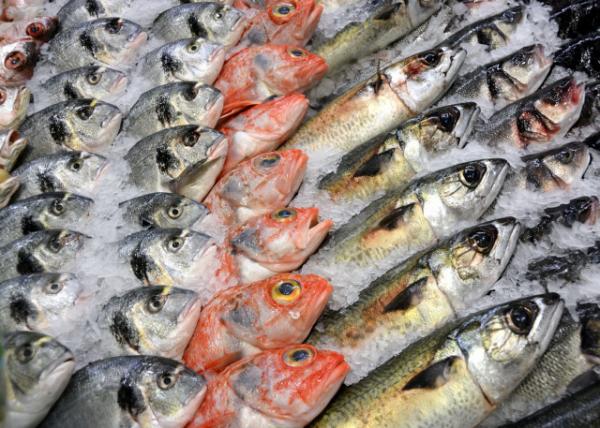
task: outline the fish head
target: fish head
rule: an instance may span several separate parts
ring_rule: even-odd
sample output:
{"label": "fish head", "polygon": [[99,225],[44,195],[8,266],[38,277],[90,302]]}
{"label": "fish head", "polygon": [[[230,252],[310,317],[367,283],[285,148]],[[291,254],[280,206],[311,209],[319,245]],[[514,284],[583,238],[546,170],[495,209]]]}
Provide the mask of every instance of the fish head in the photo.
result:
{"label": "fish head", "polygon": [[294,91],[298,91],[302,92],[308,89],[323,78],[328,69],[328,65],[323,58],[300,47],[289,45],[264,45],[256,48],[257,52],[254,59],[254,63],[259,72],[263,76],[264,82],[268,87],[279,93],[289,93]]}
{"label": "fish head", "polygon": [[207,209],[201,204],[195,201],[174,193],[156,193],[146,195],[121,203],[120,206],[138,217],[133,220],[146,227],[171,228],[175,228],[192,225],[207,214]]}
{"label": "fish head", "polygon": [[116,63],[123,63],[127,64],[134,61],[138,50],[146,41],[148,36],[139,25],[131,21],[120,18],[104,18],[92,22],[88,30],[84,33],[87,42],[93,44],[92,48],[96,52],[95,57],[102,62],[109,64]]}
{"label": "fish head", "polygon": [[404,2],[406,5],[410,22],[417,25],[425,21],[429,17],[439,10],[443,2],[436,0],[408,0]]}
{"label": "fish head", "polygon": [[10,201],[13,196],[20,186],[20,181],[19,177],[14,177],[9,174],[6,170],[0,168],[0,208],[6,207]]}
{"label": "fish head", "polygon": [[256,177],[261,177],[264,182],[269,182],[269,186],[279,194],[288,195],[292,196],[298,189],[304,177],[308,160],[307,156],[302,150],[292,149],[282,151],[263,153],[247,161],[253,173]]}
{"label": "fish head", "polygon": [[303,264],[310,255],[314,253],[326,237],[333,224],[331,220],[318,221],[319,208],[279,208],[270,213],[251,220],[234,233],[231,242],[235,249],[273,272],[288,272],[296,269]]}
{"label": "fish head", "polygon": [[129,83],[128,77],[124,72],[103,66],[91,66],[80,69],[82,73],[78,73],[73,84],[77,89],[77,91],[87,97],[96,98],[100,98],[117,95],[123,92]]}
{"label": "fish head", "polygon": [[558,294],[551,293],[545,295],[530,297],[497,306],[464,323],[455,334],[454,338],[467,360],[469,371],[482,390],[488,401],[494,405],[506,398],[531,370],[548,347],[563,313],[564,303]]}
{"label": "fish head", "polygon": [[[516,101],[539,87],[546,78],[549,73],[553,63],[552,57],[545,54],[543,45],[535,44],[523,48],[518,51],[501,64],[502,73],[508,78],[506,80],[509,87],[501,92],[506,93],[511,101]],[[505,81],[500,81],[501,86]]]}
{"label": "fish head", "polygon": [[16,87],[12,87],[0,86],[0,124],[7,127],[12,125],[20,118],[24,117],[27,111],[31,97],[31,92],[26,86]]}
{"label": "fish head", "polygon": [[[495,27],[495,31],[490,31],[491,35],[493,36],[491,46],[506,45],[506,37],[507,36],[515,32],[518,25],[524,20],[525,14],[525,9],[521,6],[517,6],[506,10],[499,14],[493,22],[492,28]],[[495,37],[500,38],[495,42],[493,40]],[[502,37],[503,34],[505,37]]]}
{"label": "fish head", "polygon": [[590,197],[585,196],[571,200],[568,204],[545,210],[545,213],[551,216],[561,216],[566,219],[567,224],[571,224],[575,222],[591,225],[595,224],[600,214],[600,204],[598,198],[594,196]]}
{"label": "fish head", "polygon": [[204,25],[204,27],[208,33],[208,38],[214,40],[218,40],[227,48],[234,46],[240,39],[248,24],[248,21],[245,16],[244,13],[228,5],[215,3],[208,7],[198,18]]}
{"label": "fish head", "polygon": [[0,165],[5,169],[11,171],[19,156],[27,146],[28,142],[26,138],[21,137],[19,132],[15,130],[10,129],[0,133]]}
{"label": "fish head", "polygon": [[577,310],[581,325],[581,351],[592,364],[596,365],[600,363],[600,308],[598,304],[593,302],[591,303],[578,303]]}
{"label": "fish head", "polygon": [[[68,264],[75,260],[78,252],[83,248],[85,240],[90,238],[82,233],[68,230],[48,230],[50,231],[35,232],[39,234],[39,238],[31,253],[37,263],[43,267],[43,271],[48,272],[59,272]],[[23,261],[23,263],[28,263],[28,261]]]}
{"label": "fish head", "polygon": [[383,78],[389,83],[393,91],[400,97],[410,110],[416,112],[423,111],[435,102],[455,80],[466,56],[466,51],[459,47],[441,46],[413,55],[385,68],[381,73]]}
{"label": "fish head", "polygon": [[245,398],[245,403],[257,411],[267,416],[271,419],[281,421],[281,426],[292,421],[300,425],[306,425],[322,411],[339,388],[350,368],[341,354],[331,351],[319,350],[307,344],[285,346],[277,350],[266,351],[232,365],[223,373],[228,379],[229,386],[240,396]]}
{"label": "fish head", "polygon": [[180,96],[175,99],[176,108],[186,116],[190,118],[190,122],[194,123],[200,118],[204,118],[202,122],[209,126],[216,124],[221,114],[224,102],[224,98],[221,92],[212,86],[200,83],[186,83],[182,85],[185,89],[180,92]]}
{"label": "fish head", "polygon": [[484,223],[461,232],[450,240],[449,266],[442,266],[449,269],[440,270],[444,276],[448,275],[448,281],[438,281],[438,285],[449,298],[455,307],[462,307],[467,302],[471,302],[483,295],[499,280],[515,251],[521,228],[519,223],[512,216]]}
{"label": "fish head", "polygon": [[216,70],[211,74],[216,78],[225,60],[225,48],[223,45],[201,38],[195,39],[187,39],[175,42],[171,51],[164,53],[161,61],[168,64],[175,63],[182,67],[173,73],[182,80],[194,81],[199,80],[197,76],[204,76],[210,69]]}
{"label": "fish head", "polygon": [[59,181],[64,184],[66,188],[77,189],[86,193],[91,193],[94,187],[108,163],[106,158],[96,154],[84,152],[70,152],[62,156],[59,161],[52,165],[52,175]]}
{"label": "fish head", "polygon": [[206,395],[207,388],[205,378],[176,361],[169,359],[157,357],[150,357],[139,366],[136,373],[131,374],[136,377],[131,382],[138,391],[144,398],[148,408],[143,411],[151,413],[150,419],[157,421],[158,426],[170,427],[185,426],[191,419]]}
{"label": "fish head", "polygon": [[27,36],[38,42],[48,42],[54,35],[57,31],[59,22],[57,17],[53,16],[44,16],[40,17],[36,17],[29,22],[25,28],[25,32]]}
{"label": "fish head", "polygon": [[101,148],[113,142],[121,127],[122,115],[120,111],[116,106],[94,99],[82,99],[69,101],[65,107],[67,117],[66,120],[70,125],[70,131],[77,135],[82,144],[82,147],[71,147],[77,150],[92,150]]}
{"label": "fish head", "polygon": [[62,392],[68,383],[75,366],[73,354],[64,346],[57,341],[48,336],[32,332],[15,332],[4,337],[4,359],[6,378],[6,389],[9,400],[8,407],[22,412],[35,413],[46,412]]}
{"label": "fish head", "polygon": [[300,46],[304,46],[312,36],[316,29],[323,10],[323,6],[318,4],[315,0],[271,0],[266,3],[266,13],[269,19],[268,38],[268,42],[279,44],[287,43]]}
{"label": "fish head", "polygon": [[3,44],[0,47],[0,59],[2,62],[0,66],[2,73],[2,80],[6,83],[13,85],[23,83],[28,80],[33,76],[33,71],[38,57],[36,43],[30,38],[25,38]]}
{"label": "fish head", "polygon": [[47,203],[40,214],[38,220],[45,229],[52,229],[59,228],[63,225],[68,224],[76,224],[84,218],[89,215],[94,201],[89,198],[69,193],[58,192],[45,194]]}

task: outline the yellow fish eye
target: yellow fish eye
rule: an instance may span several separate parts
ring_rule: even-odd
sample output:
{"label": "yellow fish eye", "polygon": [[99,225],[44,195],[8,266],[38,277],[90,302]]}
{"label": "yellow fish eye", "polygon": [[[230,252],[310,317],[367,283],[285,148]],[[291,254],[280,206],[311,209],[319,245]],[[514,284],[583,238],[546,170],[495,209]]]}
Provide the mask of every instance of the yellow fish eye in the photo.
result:
{"label": "yellow fish eye", "polygon": [[297,217],[297,212],[295,209],[291,208],[283,208],[273,212],[271,215],[271,218],[279,222],[289,222],[293,220]]}
{"label": "yellow fish eye", "polygon": [[283,354],[283,360],[286,365],[293,367],[300,367],[308,364],[314,359],[315,355],[315,351],[309,347],[304,346],[302,347],[294,348],[287,351]]}
{"label": "yellow fish eye", "polygon": [[198,51],[199,49],[199,48],[198,44],[194,43],[192,43],[188,45],[188,51],[193,53]]}
{"label": "yellow fish eye", "polygon": [[294,302],[300,297],[302,290],[302,286],[298,281],[291,279],[283,280],[276,283],[272,288],[271,295],[274,301],[279,304],[286,305],[290,304]]}
{"label": "yellow fish eye", "polygon": [[290,2],[283,2],[273,6],[271,11],[273,16],[279,18],[284,18],[288,16],[293,13],[296,9],[296,5]]}

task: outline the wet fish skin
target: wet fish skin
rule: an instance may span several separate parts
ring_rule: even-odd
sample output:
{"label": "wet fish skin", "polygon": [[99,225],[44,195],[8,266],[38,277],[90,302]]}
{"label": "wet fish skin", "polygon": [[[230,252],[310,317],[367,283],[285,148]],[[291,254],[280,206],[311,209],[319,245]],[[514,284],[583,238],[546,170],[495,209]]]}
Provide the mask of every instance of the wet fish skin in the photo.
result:
{"label": "wet fish skin", "polygon": [[94,202],[92,199],[64,192],[50,192],[17,201],[0,210],[0,246],[3,246],[28,234],[37,231],[49,229],[60,229],[75,225],[80,221],[84,221],[89,214]]}
{"label": "wet fish skin", "polygon": [[107,159],[102,156],[85,152],[64,152],[39,158],[24,164],[14,170],[14,174],[20,181],[21,185],[17,197],[22,199],[44,193],[63,191],[90,197],[103,170],[108,164]]}
{"label": "wet fish skin", "polygon": [[254,355],[264,350],[274,349],[304,341],[317,319],[323,311],[332,292],[332,286],[324,279],[316,275],[280,274],[271,278],[240,287],[236,287],[220,292],[203,308],[195,331],[184,354],[184,360],[187,366],[198,372],[213,371],[220,371],[239,359]]}
{"label": "wet fish skin", "polygon": [[17,128],[25,118],[31,98],[31,92],[26,86],[16,86],[12,87],[8,86],[0,85],[0,129],[6,129]]}
{"label": "wet fish skin", "polygon": [[3,379],[8,398],[4,414],[3,423],[8,427],[33,427],[40,423],[65,388],[74,369],[74,357],[70,350],[57,341],[48,336],[31,332],[15,332],[3,336],[3,345],[4,351],[3,362],[6,379]]}
{"label": "wet fish skin", "polygon": [[559,255],[551,255],[543,258],[535,259],[528,264],[527,271],[524,277],[531,281],[535,281],[545,286],[549,280],[561,280],[568,283],[572,283],[579,280],[582,269],[591,263],[598,264],[597,256],[600,246],[600,242],[596,242],[594,246],[584,250],[574,249],[569,250]]}
{"label": "wet fish skin", "polygon": [[490,308],[447,326],[416,343],[375,370],[358,383],[342,391],[310,427],[366,427],[376,423],[378,427],[439,427],[440,419],[449,428],[474,427],[492,411],[496,404],[505,399],[534,366],[547,348],[562,315],[564,303],[556,293],[522,299]]}
{"label": "wet fish skin", "polygon": [[200,203],[177,194],[157,192],[144,195],[120,203],[119,207],[123,212],[123,216],[129,223],[144,227],[167,228],[188,228],[200,221],[209,214],[208,209]]}
{"label": "wet fish skin", "polygon": [[0,47],[0,85],[5,86],[18,86],[22,85],[32,77],[34,68],[37,62],[38,56],[37,46],[31,37],[4,43]]}
{"label": "wet fish skin", "polygon": [[66,270],[75,262],[77,254],[83,247],[88,236],[80,233],[64,229],[55,229],[34,232],[1,247],[4,256],[0,264],[0,280],[5,280],[22,275],[49,272],[60,272]]}
{"label": "wet fish skin", "polygon": [[228,150],[228,142],[224,135],[214,129],[193,125],[175,127],[162,130],[143,139],[134,145],[124,157],[130,168],[130,179],[139,187],[149,191],[157,191],[174,192],[198,201],[202,200],[213,186],[222,170]]}
{"label": "wet fish skin", "polygon": [[28,144],[28,140],[20,135],[18,131],[11,129],[4,131],[0,131],[0,167],[7,171],[12,171],[16,163],[20,156],[26,148]]}
{"label": "wet fish skin", "polygon": [[113,355],[151,355],[180,360],[186,346],[194,331],[200,312],[200,302],[197,294],[192,291],[174,287],[156,286],[143,286],[113,297],[104,304],[98,322],[100,326],[110,332],[111,338],[110,343],[102,344],[113,351]]}
{"label": "wet fish skin", "polygon": [[200,83],[186,82],[177,82],[160,86],[143,93],[130,110],[125,123],[125,130],[131,135],[142,137],[148,136],[167,128],[171,128],[176,126],[191,125],[214,127],[222,111],[224,99],[220,91],[211,86]]}
{"label": "wet fish skin", "polygon": [[558,24],[559,28],[558,36],[564,39],[570,39],[589,34],[598,29],[596,18],[600,13],[600,2],[597,0],[582,0],[584,1],[568,2],[566,6],[558,6],[553,8],[550,18]]}
{"label": "wet fish skin", "polygon": [[120,18],[101,18],[61,31],[49,44],[50,61],[60,70],[64,71],[90,65],[101,65],[119,68],[127,66],[133,62],[138,50],[147,41],[147,35],[137,23]]}
{"label": "wet fish skin", "polygon": [[6,332],[15,331],[32,331],[55,336],[65,334],[82,315],[81,308],[79,304],[84,297],[84,287],[73,274],[65,273],[40,273],[19,276],[0,283],[0,294],[3,303],[0,312],[0,331]]}
{"label": "wet fish skin", "polygon": [[124,356],[101,360],[91,363],[74,373],[64,393],[40,426],[44,428],[72,428],[84,426],[93,426],[99,428],[107,428],[116,426],[133,427],[141,420],[161,426],[184,426],[191,418],[206,394],[206,380],[176,361],[160,357],[148,356]]}
{"label": "wet fish skin", "polygon": [[600,65],[593,59],[598,57],[600,50],[600,32],[597,31],[577,39],[568,42],[561,46],[555,55],[555,64],[568,68],[574,71],[581,71],[600,79]]}
{"label": "wet fish skin", "polygon": [[384,68],[371,78],[357,85],[328,104],[315,116],[303,124],[296,133],[283,147],[316,150],[326,148],[348,151],[385,132],[389,132],[402,123],[426,109],[435,102],[452,83],[457,75],[466,55],[465,50],[442,47],[410,56]]}
{"label": "wet fish skin", "polygon": [[58,103],[50,106],[27,117],[18,130],[30,143],[24,157],[25,161],[34,159],[68,150],[96,152],[101,152],[114,141],[121,127],[122,115],[119,109],[114,105],[93,99],[76,99]]}
{"label": "wet fish skin", "polygon": [[129,82],[126,73],[109,67],[92,65],[71,70],[64,72],[52,77],[42,85],[52,101],[57,102],[73,99],[87,99],[110,100],[115,98],[124,92]]}
{"label": "wet fish skin", "polygon": [[190,38],[168,43],[149,53],[142,60],[143,68],[141,73],[157,85],[180,81],[191,81],[208,84],[212,84],[216,80],[225,60],[225,48],[220,44],[201,38]]}
{"label": "wet fish skin", "polygon": [[154,34],[166,41],[173,41],[193,37],[202,37],[221,44],[226,48],[234,46],[240,39],[247,25],[247,20],[242,12],[230,6],[222,4],[209,2],[201,2],[176,6],[161,13],[155,20],[152,26]]}
{"label": "wet fish skin", "polygon": [[100,18],[106,18],[116,16],[121,16],[125,8],[130,4],[130,0],[123,1],[119,0],[70,0],[61,8],[57,14],[63,29],[65,29],[79,25],[87,21],[91,21]]}
{"label": "wet fish skin", "polygon": [[463,148],[479,115],[480,110],[475,103],[464,103],[432,109],[405,122],[397,129],[386,135],[377,137],[361,145],[344,155],[336,171],[328,174],[319,181],[319,188],[327,191],[333,200],[343,199],[368,198],[377,193],[401,186],[427,167],[429,158],[454,147]]}

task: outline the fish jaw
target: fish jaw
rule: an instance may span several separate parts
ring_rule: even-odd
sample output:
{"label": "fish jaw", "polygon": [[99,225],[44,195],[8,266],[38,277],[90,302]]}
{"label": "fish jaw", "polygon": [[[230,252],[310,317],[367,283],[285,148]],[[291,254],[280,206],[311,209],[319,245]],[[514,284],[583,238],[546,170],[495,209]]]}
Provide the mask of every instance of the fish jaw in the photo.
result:
{"label": "fish jaw", "polygon": [[172,333],[169,342],[176,345],[165,352],[164,357],[180,360],[181,359],[187,345],[193,334],[200,315],[202,304],[199,298],[197,298],[190,301],[179,315],[177,322],[177,328]]}

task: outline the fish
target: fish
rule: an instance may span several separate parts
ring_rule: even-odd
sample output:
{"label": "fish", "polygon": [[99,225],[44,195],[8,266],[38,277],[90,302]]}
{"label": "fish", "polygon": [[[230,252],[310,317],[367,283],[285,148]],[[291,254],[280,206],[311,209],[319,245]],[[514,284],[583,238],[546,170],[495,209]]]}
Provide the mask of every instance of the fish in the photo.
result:
{"label": "fish", "polygon": [[68,273],[39,273],[23,275],[0,283],[0,294],[2,302],[0,312],[0,331],[6,332],[17,331],[31,331],[56,336],[60,336],[68,333],[72,327],[82,316],[82,308],[81,304],[85,299],[85,292],[82,284],[75,275]]}
{"label": "fish", "polygon": [[558,24],[559,29],[558,36],[563,39],[569,39],[588,34],[598,29],[598,25],[595,19],[600,13],[600,2],[597,0],[582,0],[584,1],[567,2],[567,6],[559,5],[553,8],[550,19]]}
{"label": "fish", "polygon": [[305,122],[283,148],[298,148],[311,151],[326,149],[342,151],[348,151],[384,133],[391,131],[405,121],[429,108],[445,91],[452,83],[457,76],[467,53],[459,48],[442,47],[416,54],[400,60],[380,70],[371,78],[358,84],[326,105],[317,115]]}
{"label": "fish", "polygon": [[573,77],[567,77],[540,89],[532,95],[510,104],[490,117],[487,123],[480,126],[476,129],[475,135],[479,140],[495,146],[506,145],[511,145],[521,149],[528,149],[530,145],[536,145],[548,143],[565,135],[578,119],[583,107],[585,96],[583,83],[577,83]]}
{"label": "fish", "polygon": [[37,47],[32,38],[23,38],[14,41],[0,42],[0,85],[5,86],[20,86],[32,78],[34,68],[37,62],[38,56]]}
{"label": "fish", "polygon": [[232,47],[238,43],[248,23],[242,12],[228,5],[210,2],[200,2],[180,5],[164,11],[156,18],[152,25],[152,32],[158,37],[168,42],[193,37],[201,37],[213,42],[219,43],[226,48]]}
{"label": "fish", "polygon": [[304,427],[323,410],[339,388],[349,368],[340,354],[330,351],[316,349],[309,345],[293,345],[274,350],[270,350],[241,360],[231,365],[209,383],[207,395],[187,428],[230,427],[246,426],[251,427],[267,427],[284,426],[292,428]]}
{"label": "fish", "polygon": [[538,90],[548,75],[553,64],[551,56],[545,54],[543,45],[535,44],[520,49],[500,59],[479,67],[472,71],[458,78],[446,95],[474,101],[482,98],[492,103],[495,109],[503,108],[508,104],[530,95]]}
{"label": "fish", "polygon": [[255,355],[262,351],[275,349],[303,342],[325,307],[333,290],[331,285],[322,277],[314,275],[287,274],[283,273],[264,280],[222,291],[203,307],[196,328],[183,356],[185,364],[196,372],[220,371],[240,359]]}
{"label": "fish", "polygon": [[23,38],[31,38],[36,44],[39,47],[50,40],[54,36],[58,29],[58,21],[57,17],[51,16],[41,16],[26,20],[0,24],[0,39],[7,40],[17,40]]}
{"label": "fish", "polygon": [[223,167],[228,149],[228,142],[224,135],[210,128],[189,125],[165,129],[149,136],[136,143],[124,157],[130,168],[130,179],[139,187],[148,191],[169,191],[177,193],[197,201],[201,201],[213,186]]}
{"label": "fish", "polygon": [[569,201],[568,203],[546,208],[538,223],[528,228],[524,229],[520,239],[524,242],[529,242],[534,243],[540,240],[551,232],[554,224],[559,224],[570,229],[575,223],[579,223],[591,225],[595,224],[600,215],[600,203],[597,197],[593,196],[583,196]]}
{"label": "fish", "polygon": [[174,287],[157,286],[139,287],[111,298],[101,308],[98,324],[103,331],[109,331],[112,340],[108,343],[103,342],[104,351],[110,349],[114,355],[151,355],[178,360],[182,357],[184,350],[194,331],[200,312],[200,300],[195,292]]}
{"label": "fish", "polygon": [[380,50],[403,37],[422,24],[441,8],[443,2],[436,0],[405,0],[400,2],[386,1],[375,2],[378,6],[367,18],[364,22],[351,23],[346,26],[333,37],[314,47],[314,52],[324,58],[329,67],[328,74],[333,74],[338,70],[348,64]]}
{"label": "fish", "polygon": [[597,31],[565,43],[558,50],[555,54],[554,59],[555,64],[562,66],[571,70],[584,72],[596,78],[600,78],[600,65],[594,60],[600,53],[600,31]]}
{"label": "fish", "polygon": [[463,222],[477,220],[493,202],[499,193],[509,170],[509,164],[504,159],[485,159],[463,163],[431,173],[412,182],[406,187],[393,190],[373,202],[335,231],[320,253],[328,262],[351,265],[354,270],[375,264],[379,270],[384,263],[426,248],[455,230],[456,226]]}
{"label": "fish", "polygon": [[18,131],[10,129],[4,131],[0,131],[0,167],[7,171],[12,171],[21,154],[27,146],[28,140],[20,135]]}
{"label": "fish", "polygon": [[302,92],[310,88],[323,77],[327,69],[327,65],[322,58],[302,48],[288,45],[280,45],[267,44],[245,48],[226,61],[219,77],[215,83],[215,87],[223,93],[225,100],[223,111],[223,117],[228,117],[244,109],[264,102],[275,96],[287,95],[294,92]]}
{"label": "fish", "polygon": [[3,208],[8,205],[13,197],[19,189],[21,182],[19,178],[12,175],[5,170],[0,168],[0,208]]}
{"label": "fish", "polygon": [[21,238],[1,247],[3,259],[0,263],[0,280],[2,281],[22,275],[49,272],[60,272],[73,266],[78,253],[83,249],[86,240],[90,237],[81,233],[65,229],[52,229],[33,232]]}
{"label": "fish", "polygon": [[199,222],[209,214],[208,209],[203,205],[191,199],[172,193],[157,192],[144,195],[119,203],[119,209],[123,212],[123,217],[128,223],[144,227],[165,228],[189,228]]}
{"label": "fish", "polygon": [[318,348],[335,349],[342,353],[353,370],[349,380],[355,381],[385,361],[389,355],[395,355],[417,340],[458,319],[463,311],[486,294],[501,277],[516,249],[521,227],[516,219],[508,217],[480,224],[457,233],[433,247],[397,264],[362,290],[357,301],[344,309],[324,315],[318,328],[310,335],[307,342]]}
{"label": "fish", "polygon": [[94,99],[75,99],[58,103],[50,106],[27,117],[21,125],[18,131],[30,142],[23,157],[25,161],[34,159],[68,150],[94,152],[102,152],[113,143],[120,129],[123,116],[119,109],[114,105]]}
{"label": "fish", "polygon": [[600,80],[590,81],[586,86],[584,106],[580,115],[579,119],[574,126],[575,129],[593,124],[594,120],[600,113]]}
{"label": "fish", "polygon": [[229,143],[229,150],[222,174],[227,173],[241,162],[262,153],[275,150],[292,135],[300,125],[305,116],[309,106],[309,101],[304,95],[298,92],[294,92],[288,95],[275,98],[250,108],[240,113],[219,127],[220,131],[227,136]]}
{"label": "fish", "polygon": [[108,163],[105,157],[95,154],[84,152],[64,152],[39,158],[24,164],[14,170],[14,175],[19,178],[21,185],[17,197],[22,199],[44,193],[62,191],[87,196],[92,195],[96,184]]}
{"label": "fish", "polygon": [[121,356],[93,362],[74,373],[63,394],[39,427],[44,428],[72,428],[84,426],[93,426],[98,428],[123,427],[133,428],[141,423],[153,426],[170,427],[183,427],[193,416],[196,409],[204,399],[207,389],[205,377],[195,373],[178,362],[170,359],[153,356]]}
{"label": "fish", "polygon": [[521,157],[526,166],[516,174],[514,181],[516,187],[539,192],[550,192],[560,190],[569,190],[574,183],[582,180],[592,160],[592,157],[588,146],[581,142],[572,142],[556,148],[543,152]]}
{"label": "fish", "polygon": [[464,148],[475,123],[479,117],[480,109],[475,103],[464,103],[435,108],[408,120],[391,132],[374,138],[360,145],[343,156],[336,170],[319,179],[318,188],[327,192],[330,198],[335,201],[368,198],[380,191],[385,191],[405,185],[417,174],[428,168],[430,159],[452,148]]}
{"label": "fish", "polygon": [[120,18],[100,18],[62,31],[49,42],[49,54],[51,62],[57,67],[60,72],[89,65],[112,66],[119,68],[129,65],[135,60],[138,51],[146,41],[148,36],[139,25],[131,21]]}
{"label": "fish", "polygon": [[114,99],[123,94],[129,83],[129,79],[124,72],[104,66],[96,66],[95,65],[78,68],[57,74],[46,81],[42,86],[48,96],[50,102],[57,102],[74,99],[96,99],[104,101]]}
{"label": "fish", "polygon": [[528,264],[525,276],[527,280],[539,283],[543,286],[547,287],[549,280],[559,281],[565,283],[573,283],[579,281],[581,276],[581,271],[590,264],[600,264],[600,241],[596,241],[594,245],[590,247],[582,249],[568,249],[560,254],[555,254],[535,259]]}
{"label": "fish", "polygon": [[175,286],[195,291],[199,294],[202,302],[206,302],[218,291],[238,284],[236,268],[230,252],[225,248],[220,247],[213,238],[205,234],[185,229],[152,229],[131,234],[121,241],[119,247],[119,254],[129,265],[134,276],[145,285],[158,285]]}
{"label": "fish", "polygon": [[17,201],[0,210],[0,246],[4,246],[33,232],[50,229],[59,229],[69,227],[80,221],[85,221],[85,217],[89,216],[93,203],[92,199],[64,192],[50,192]]}
{"label": "fish", "polygon": [[263,153],[240,163],[237,167],[225,174],[215,185],[203,202],[209,209],[211,213],[223,223],[229,225],[237,223],[242,224],[252,219],[268,213],[289,203],[301,185],[307,167],[308,157],[303,151],[294,149],[282,151]]}
{"label": "fish", "polygon": [[264,215],[250,220],[230,233],[229,241],[233,248],[234,256],[242,283],[247,283],[264,279],[279,273],[289,272],[298,269],[319,247],[326,237],[334,222],[328,219],[319,222],[319,208],[289,208],[283,207]]}
{"label": "fish", "polygon": [[181,81],[191,81],[208,84],[212,84],[217,78],[225,60],[225,49],[223,45],[201,38],[190,38],[168,43],[149,53],[141,61],[142,74],[152,82],[157,85]]}
{"label": "fish", "polygon": [[211,86],[200,83],[188,82],[177,82],[156,87],[142,94],[130,110],[125,123],[125,130],[131,135],[142,137],[148,136],[163,129],[186,125],[193,125],[215,127],[223,108],[224,98],[220,91]]}
{"label": "fish", "polygon": [[31,97],[31,92],[26,86],[18,86],[12,87],[0,85],[0,129],[4,130],[17,128],[25,118],[26,116]]}
{"label": "fish", "polygon": [[83,23],[101,18],[107,18],[115,16],[121,16],[127,6],[131,3],[130,0],[70,0],[60,8],[57,14],[62,28],[67,29],[79,25]]}
{"label": "fish", "polygon": [[3,426],[19,428],[35,427],[42,421],[67,385],[75,367],[74,357],[71,351],[59,342],[48,336],[31,332],[16,332],[2,336],[4,352],[2,360],[6,376],[2,378],[3,387],[7,395],[6,406],[3,413]]}
{"label": "fish", "polygon": [[[575,321],[569,313],[565,311],[555,334],[546,352],[532,371],[514,391],[485,422],[490,422],[500,427],[511,421],[517,421],[532,413],[543,408],[545,404],[556,401],[570,391],[578,382],[582,382],[587,378],[594,378],[590,371],[600,363],[600,325],[599,310],[596,304],[590,303],[580,322]],[[593,314],[588,313],[593,310]]]}
{"label": "fish", "polygon": [[340,392],[310,427],[368,427],[376,421],[378,427],[439,427],[441,422],[448,428],[475,427],[501,402],[509,395],[534,367],[547,348],[562,315],[564,303],[557,294],[550,294],[528,297],[489,308],[446,326],[412,345],[399,355],[393,357],[359,382]]}

